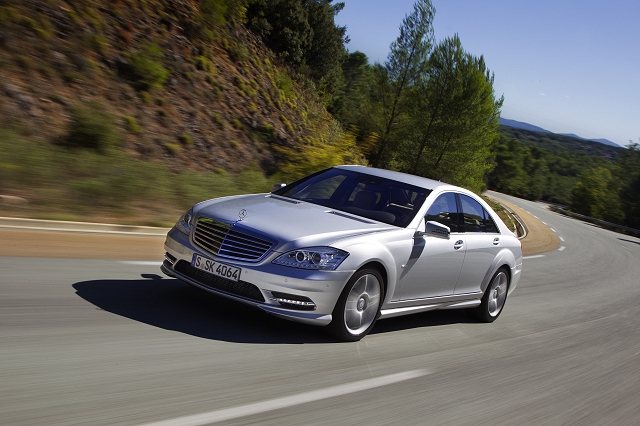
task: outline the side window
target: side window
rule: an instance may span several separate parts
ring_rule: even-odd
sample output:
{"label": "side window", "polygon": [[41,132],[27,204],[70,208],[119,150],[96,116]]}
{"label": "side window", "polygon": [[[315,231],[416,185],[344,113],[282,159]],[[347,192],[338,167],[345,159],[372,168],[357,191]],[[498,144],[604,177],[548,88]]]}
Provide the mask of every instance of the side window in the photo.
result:
{"label": "side window", "polygon": [[485,220],[483,208],[477,201],[468,196],[460,194],[460,198],[464,224],[464,232],[485,232]]}
{"label": "side window", "polygon": [[425,217],[427,221],[433,221],[438,222],[449,227],[452,232],[460,232],[457,207],[454,193],[445,193],[438,196],[431,206],[429,208]]}
{"label": "side window", "polygon": [[483,208],[484,213],[486,230],[487,233],[499,233],[497,226],[493,220],[488,212],[484,209]]}

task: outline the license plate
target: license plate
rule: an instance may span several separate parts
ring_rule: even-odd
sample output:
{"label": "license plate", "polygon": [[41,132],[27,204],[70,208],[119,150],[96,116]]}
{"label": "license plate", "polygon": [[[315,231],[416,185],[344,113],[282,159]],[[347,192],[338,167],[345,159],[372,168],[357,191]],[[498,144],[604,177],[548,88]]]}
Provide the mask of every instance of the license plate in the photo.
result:
{"label": "license plate", "polygon": [[203,257],[194,253],[191,265],[196,268],[214,275],[238,282],[241,274],[241,269],[239,268],[228,265]]}

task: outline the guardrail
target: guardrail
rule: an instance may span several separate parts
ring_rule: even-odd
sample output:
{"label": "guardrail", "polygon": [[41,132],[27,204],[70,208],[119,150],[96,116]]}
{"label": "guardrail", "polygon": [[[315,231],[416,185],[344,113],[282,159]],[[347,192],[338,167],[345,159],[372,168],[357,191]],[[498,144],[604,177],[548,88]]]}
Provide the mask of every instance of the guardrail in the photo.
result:
{"label": "guardrail", "polygon": [[528,233],[528,229],[524,221],[520,218],[518,214],[495,198],[489,196],[485,194],[485,197],[491,200],[496,203],[501,205],[513,219],[516,232],[515,232],[518,239],[522,239],[526,237]]}
{"label": "guardrail", "polygon": [[520,218],[518,214],[503,204],[500,203],[505,210],[512,216],[514,220],[514,224],[516,228],[516,234],[518,239],[522,239],[526,237],[528,233],[528,230],[524,221]]}
{"label": "guardrail", "polygon": [[564,215],[582,220],[591,223],[596,224],[606,229],[611,230],[615,232],[626,231],[621,233],[629,233],[636,236],[640,236],[640,230],[616,224],[605,221],[591,217],[572,212],[560,207],[553,205],[549,205],[550,210]]}

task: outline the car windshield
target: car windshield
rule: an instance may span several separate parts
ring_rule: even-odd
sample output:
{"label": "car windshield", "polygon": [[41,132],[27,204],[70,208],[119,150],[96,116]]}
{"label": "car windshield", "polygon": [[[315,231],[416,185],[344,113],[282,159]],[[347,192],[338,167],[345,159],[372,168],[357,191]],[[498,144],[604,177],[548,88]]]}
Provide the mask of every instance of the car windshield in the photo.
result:
{"label": "car windshield", "polygon": [[276,195],[321,205],[335,210],[353,214],[377,221],[400,227],[406,227],[414,217],[431,190],[384,178],[342,169],[332,168],[311,175],[301,179],[274,192]]}

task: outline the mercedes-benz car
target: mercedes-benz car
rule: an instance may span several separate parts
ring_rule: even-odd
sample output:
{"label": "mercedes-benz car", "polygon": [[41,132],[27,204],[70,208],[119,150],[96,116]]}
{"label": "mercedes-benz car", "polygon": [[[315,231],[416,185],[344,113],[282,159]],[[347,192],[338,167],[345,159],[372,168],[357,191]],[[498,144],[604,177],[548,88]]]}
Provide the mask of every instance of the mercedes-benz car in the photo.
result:
{"label": "mercedes-benz car", "polygon": [[493,322],[503,311],[507,297],[515,288],[521,275],[522,253],[520,242],[484,200],[468,190],[433,180],[397,172],[361,166],[337,166],[320,171],[286,185],[280,185],[270,193],[232,196],[204,201],[193,206],[168,233],[165,244],[166,253],[162,271],[195,287],[256,307],[281,318],[319,326],[327,326],[340,340],[357,341],[371,330],[378,319],[438,309],[465,308],[480,321]]}

